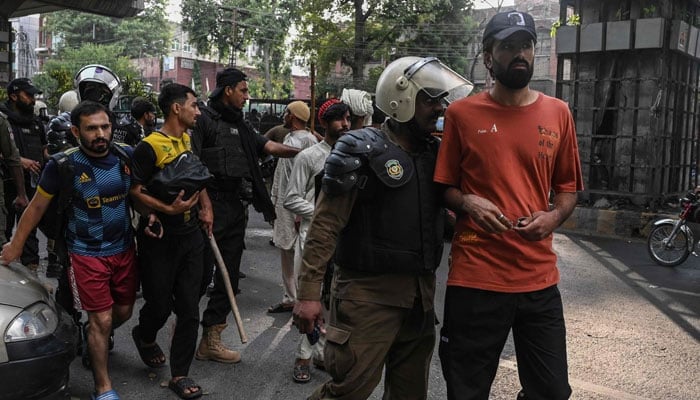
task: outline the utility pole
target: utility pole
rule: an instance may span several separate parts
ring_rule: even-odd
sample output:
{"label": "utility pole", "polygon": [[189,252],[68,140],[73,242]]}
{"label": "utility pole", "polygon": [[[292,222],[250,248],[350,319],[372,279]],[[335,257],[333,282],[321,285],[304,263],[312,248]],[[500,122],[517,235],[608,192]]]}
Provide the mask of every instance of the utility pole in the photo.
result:
{"label": "utility pole", "polygon": [[240,21],[241,18],[245,18],[250,15],[250,11],[237,7],[223,6],[224,5],[218,7],[223,10],[231,12],[231,19],[224,19],[223,22],[230,22],[231,24],[230,46],[229,63],[229,67],[236,67],[236,52],[240,50],[240,46],[243,39],[243,31],[248,25]]}
{"label": "utility pole", "polygon": [[314,62],[310,62],[310,78],[311,84],[310,82],[311,111],[311,115],[313,117],[309,119],[311,120],[310,127],[312,132],[314,132],[315,126],[315,120],[314,116],[316,115],[316,105],[315,103],[316,99],[315,86],[316,88],[315,81],[315,76],[316,70]]}
{"label": "utility pole", "polygon": [[19,29],[16,35],[17,68],[17,76],[31,78],[36,73],[37,69],[36,55],[34,51],[34,46],[30,42],[28,34],[24,31],[22,26],[20,24]]}

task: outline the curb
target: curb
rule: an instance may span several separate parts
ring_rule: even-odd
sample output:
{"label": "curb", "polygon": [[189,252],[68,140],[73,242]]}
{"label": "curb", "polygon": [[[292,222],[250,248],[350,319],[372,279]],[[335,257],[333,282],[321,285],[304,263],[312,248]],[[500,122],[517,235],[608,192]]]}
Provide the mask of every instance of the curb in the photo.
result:
{"label": "curb", "polygon": [[627,239],[645,239],[653,222],[662,218],[676,218],[678,214],[659,212],[620,210],[599,209],[586,207],[581,207],[577,206],[572,214],[557,230],[558,232],[569,233],[576,233],[588,235]]}

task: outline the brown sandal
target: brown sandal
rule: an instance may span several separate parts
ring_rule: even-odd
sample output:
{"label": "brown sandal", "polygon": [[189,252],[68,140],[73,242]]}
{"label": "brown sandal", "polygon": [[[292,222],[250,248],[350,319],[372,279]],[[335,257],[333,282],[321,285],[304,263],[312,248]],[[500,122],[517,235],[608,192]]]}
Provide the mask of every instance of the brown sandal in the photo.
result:
{"label": "brown sandal", "polygon": [[311,379],[310,365],[309,360],[300,360],[298,359],[295,364],[293,370],[293,380],[298,383],[308,383]]}

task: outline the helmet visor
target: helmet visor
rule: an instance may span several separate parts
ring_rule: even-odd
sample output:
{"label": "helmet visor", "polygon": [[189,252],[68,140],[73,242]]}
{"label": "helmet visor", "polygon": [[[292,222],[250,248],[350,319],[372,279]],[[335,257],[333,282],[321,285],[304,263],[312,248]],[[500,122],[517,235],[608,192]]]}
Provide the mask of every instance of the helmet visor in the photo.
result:
{"label": "helmet visor", "polygon": [[108,68],[96,65],[91,65],[85,67],[79,71],[75,78],[76,85],[86,81],[99,82],[103,83],[112,93],[120,86],[120,82],[116,75],[110,70]]}
{"label": "helmet visor", "polygon": [[467,96],[473,89],[473,84],[446,66],[436,59],[432,59],[425,63],[416,70],[412,71],[415,66],[410,66],[406,71],[407,75],[412,74],[410,79],[419,89],[424,91],[432,97],[443,97],[448,104],[459,99]]}
{"label": "helmet visor", "polygon": [[112,97],[112,92],[104,84],[96,82],[85,82],[81,84],[81,100],[87,100],[94,101],[102,104],[108,106],[110,102]]}

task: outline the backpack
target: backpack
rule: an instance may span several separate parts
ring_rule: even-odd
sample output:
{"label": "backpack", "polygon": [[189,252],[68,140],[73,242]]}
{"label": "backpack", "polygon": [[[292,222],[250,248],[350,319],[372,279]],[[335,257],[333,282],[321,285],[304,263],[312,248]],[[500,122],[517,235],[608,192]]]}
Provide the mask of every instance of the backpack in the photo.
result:
{"label": "backpack", "polygon": [[[72,202],[74,191],[73,184],[73,180],[75,176],[75,167],[69,154],[78,149],[72,148],[55,154],[50,157],[57,165],[59,176],[60,187],[59,191],[52,199],[46,211],[40,221],[38,227],[46,236],[46,237],[55,241],[55,245],[54,250],[62,266],[68,257],[64,234],[67,223],[66,213]],[[130,174],[130,166],[131,162],[130,157],[121,144],[117,144],[113,142],[110,146],[110,152],[118,157],[120,161],[120,171],[126,175]]]}

